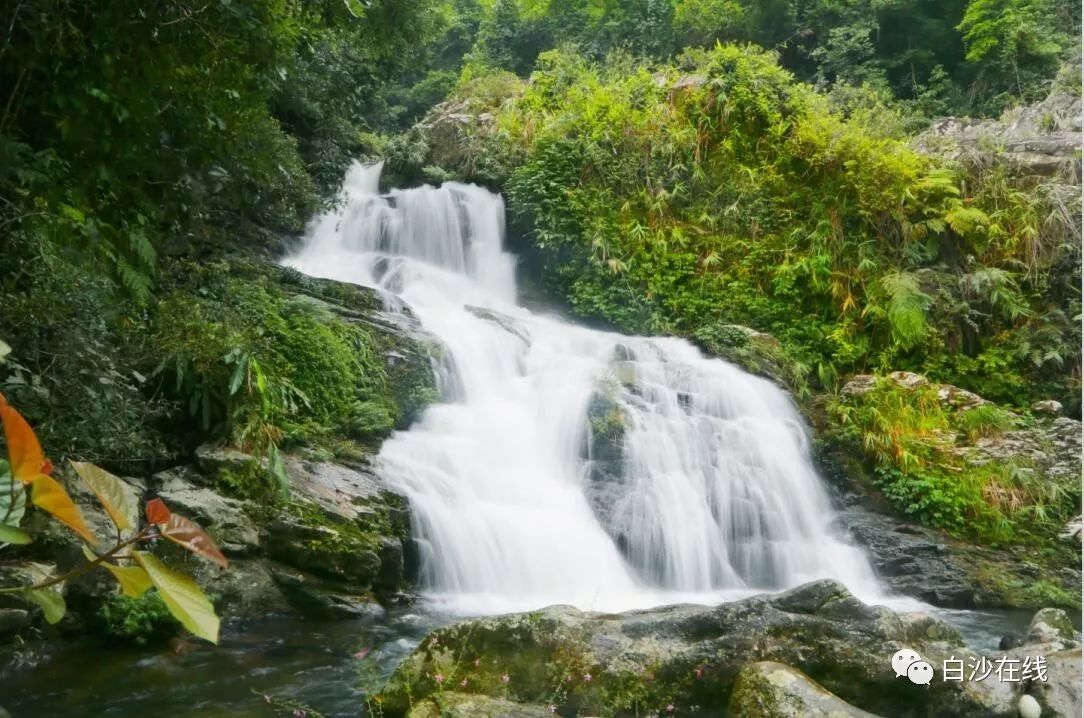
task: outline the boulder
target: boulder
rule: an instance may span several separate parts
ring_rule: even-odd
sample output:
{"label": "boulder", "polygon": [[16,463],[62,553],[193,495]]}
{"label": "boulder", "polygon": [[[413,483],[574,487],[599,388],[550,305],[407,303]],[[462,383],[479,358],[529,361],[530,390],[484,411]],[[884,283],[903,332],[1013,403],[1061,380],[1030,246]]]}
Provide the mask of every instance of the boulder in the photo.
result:
{"label": "boulder", "polygon": [[767,661],[748,664],[742,668],[735,681],[728,708],[729,714],[746,718],[876,718],[874,714],[855,708],[825,689],[800,671],[780,663]]}
{"label": "boulder", "polygon": [[467,621],[434,631],[396,670],[379,696],[386,716],[406,715],[411,705],[440,691],[432,677],[440,673],[448,685],[466,693],[506,697],[527,705],[544,705],[559,694],[558,713],[606,716],[674,712],[723,715],[739,675],[748,663],[771,661],[794,667],[832,693],[863,710],[885,715],[976,716],[996,715],[981,692],[965,690],[961,684],[937,680],[926,688],[896,679],[889,658],[903,646],[916,650],[936,667],[948,656],[966,652],[953,628],[931,618],[901,617],[887,608],[864,605],[835,581],[817,581],[781,594],[761,595],[714,607],[679,605],[613,615],[588,613],[562,605],[533,612]]}
{"label": "boulder", "polygon": [[451,692],[443,692],[411,707],[408,718],[549,718],[554,714],[548,706],[516,704],[505,699]]}
{"label": "boulder", "polygon": [[1032,619],[1026,632],[1025,645],[1044,644],[1058,642],[1066,644],[1079,644],[1080,637],[1068,615],[1064,610],[1055,608],[1044,608],[1037,612]]}
{"label": "boulder", "polygon": [[155,476],[158,495],[170,509],[200,524],[227,555],[234,556],[252,555],[260,546],[259,530],[249,515],[244,502],[224,496],[210,489],[197,485],[190,480],[192,473],[183,469],[164,472]]}
{"label": "boulder", "polygon": [[1080,648],[1073,648],[1045,655],[1047,667],[1047,681],[1033,681],[1031,687],[1035,696],[1045,708],[1043,715],[1049,715],[1061,718],[1077,718],[1084,714],[1084,702],[1082,698],[1081,676],[1082,672],[1082,656]]}
{"label": "boulder", "polygon": [[1061,403],[1055,400],[1044,400],[1033,403],[1030,408],[1031,412],[1035,414],[1040,414],[1057,417],[1063,415],[1063,407]]}

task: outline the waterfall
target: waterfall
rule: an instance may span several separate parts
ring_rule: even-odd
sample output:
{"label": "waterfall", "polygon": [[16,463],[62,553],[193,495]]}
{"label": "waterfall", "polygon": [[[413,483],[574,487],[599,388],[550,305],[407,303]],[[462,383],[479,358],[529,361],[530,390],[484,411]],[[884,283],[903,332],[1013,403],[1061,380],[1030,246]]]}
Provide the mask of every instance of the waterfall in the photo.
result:
{"label": "waterfall", "polygon": [[513,256],[503,251],[504,209],[501,197],[476,186],[455,183],[378,193],[381,165],[354,165],[347,174],[340,208],[314,220],[302,250],[286,262],[308,274],[379,288],[399,298],[444,346],[452,375],[442,383],[456,388],[408,429],[386,440],[376,462],[382,478],[408,498],[422,559],[421,582],[430,598],[455,610],[475,613],[530,609],[553,603],[569,603],[585,609],[618,610],[679,601],[712,602],[828,577],[839,579],[859,595],[876,596],[876,580],[862,552],[831,532],[832,506],[810,459],[805,426],[788,396],[775,385],[721,360],[706,358],[693,344],[674,338],[631,337],[581,327],[558,318],[535,314],[517,305]]}

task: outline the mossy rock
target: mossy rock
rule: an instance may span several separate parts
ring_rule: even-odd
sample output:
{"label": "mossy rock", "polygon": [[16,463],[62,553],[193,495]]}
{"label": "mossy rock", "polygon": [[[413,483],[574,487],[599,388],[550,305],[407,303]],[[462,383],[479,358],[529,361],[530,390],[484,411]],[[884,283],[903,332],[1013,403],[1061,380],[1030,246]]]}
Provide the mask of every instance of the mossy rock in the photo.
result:
{"label": "mossy rock", "polygon": [[737,676],[728,709],[730,715],[745,718],[877,718],[874,714],[855,708],[825,689],[800,671],[783,664],[772,662],[759,662],[746,665]]}
{"label": "mossy rock", "polygon": [[704,351],[735,364],[748,372],[771,379],[794,394],[799,400],[808,397],[810,392],[807,380],[808,369],[789,356],[782,344],[773,336],[744,326],[729,324],[714,324],[701,327],[694,332],[692,340]]}

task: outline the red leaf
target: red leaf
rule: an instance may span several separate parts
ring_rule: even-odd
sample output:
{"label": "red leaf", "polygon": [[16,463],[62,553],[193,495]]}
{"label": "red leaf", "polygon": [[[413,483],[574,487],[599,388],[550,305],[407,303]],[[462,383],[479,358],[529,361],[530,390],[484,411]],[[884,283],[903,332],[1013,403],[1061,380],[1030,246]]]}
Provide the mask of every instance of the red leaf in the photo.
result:
{"label": "red leaf", "polygon": [[24,484],[31,484],[37,476],[50,473],[52,468],[45,458],[39,442],[32,429],[19,412],[9,405],[1,394],[0,397],[0,418],[6,439],[12,476]]}
{"label": "red leaf", "polygon": [[171,512],[164,502],[159,498],[155,498],[147,503],[145,509],[148,522],[154,524],[164,524],[170,520]]}
{"label": "red leaf", "polygon": [[165,524],[160,526],[160,531],[162,536],[211,561],[226,569],[230,565],[228,561],[208,534],[194,522],[173,512]]}

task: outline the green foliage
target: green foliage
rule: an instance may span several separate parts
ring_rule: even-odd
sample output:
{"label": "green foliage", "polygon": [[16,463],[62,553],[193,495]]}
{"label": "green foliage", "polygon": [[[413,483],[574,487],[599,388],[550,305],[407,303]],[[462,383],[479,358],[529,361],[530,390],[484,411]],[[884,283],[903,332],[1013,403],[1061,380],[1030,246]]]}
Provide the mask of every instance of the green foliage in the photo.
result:
{"label": "green foliage", "polygon": [[112,595],[99,607],[98,616],[108,637],[120,643],[130,643],[140,646],[152,645],[176,634],[181,627],[156,591],[149,591],[135,598],[119,594]]}
{"label": "green foliage", "polygon": [[879,380],[874,389],[852,397],[838,396],[828,403],[827,439],[845,449],[863,452],[872,466],[872,482],[896,509],[922,523],[944,529],[956,535],[994,542],[1009,541],[1051,543],[1063,524],[1077,512],[1080,494],[1076,481],[1046,475],[1024,457],[999,462],[975,456],[969,448],[979,438],[996,437],[1019,426],[1024,420],[991,403],[955,408],[939,396],[937,385],[902,386],[891,378]]}
{"label": "green foliage", "polygon": [[220,438],[257,453],[267,452],[273,464],[278,445],[349,438],[367,443],[387,435],[398,417],[399,408],[392,398],[374,335],[362,325],[339,320],[326,303],[303,294],[290,296],[265,278],[278,270],[222,264],[177,267],[176,284],[157,305],[153,325],[155,347],[160,359],[156,374],[163,390],[185,406],[197,426],[195,440]]}
{"label": "green foliage", "polygon": [[1054,339],[1054,326],[1075,334],[1064,318],[1079,315],[1079,291],[1061,278],[1080,276],[1069,246],[1078,231],[1078,215],[1054,195],[1015,186],[999,169],[955,169],[910,149],[895,123],[855,109],[845,118],[819,95],[780,68],[772,55],[751,48],[725,46],[686,54],[677,66],[653,66],[621,54],[595,65],[567,52],[544,53],[528,87],[499,106],[499,129],[484,147],[505,162],[504,188],[511,208],[513,233],[530,237],[532,259],[550,288],[566,298],[576,314],[603,319],[629,333],[665,332],[689,336],[716,324],[742,324],[776,336],[793,359],[829,388],[842,375],[872,369],[911,369],[1015,404],[1052,396],[1075,407],[1080,373],[1059,371],[1079,357],[1078,341]]}

